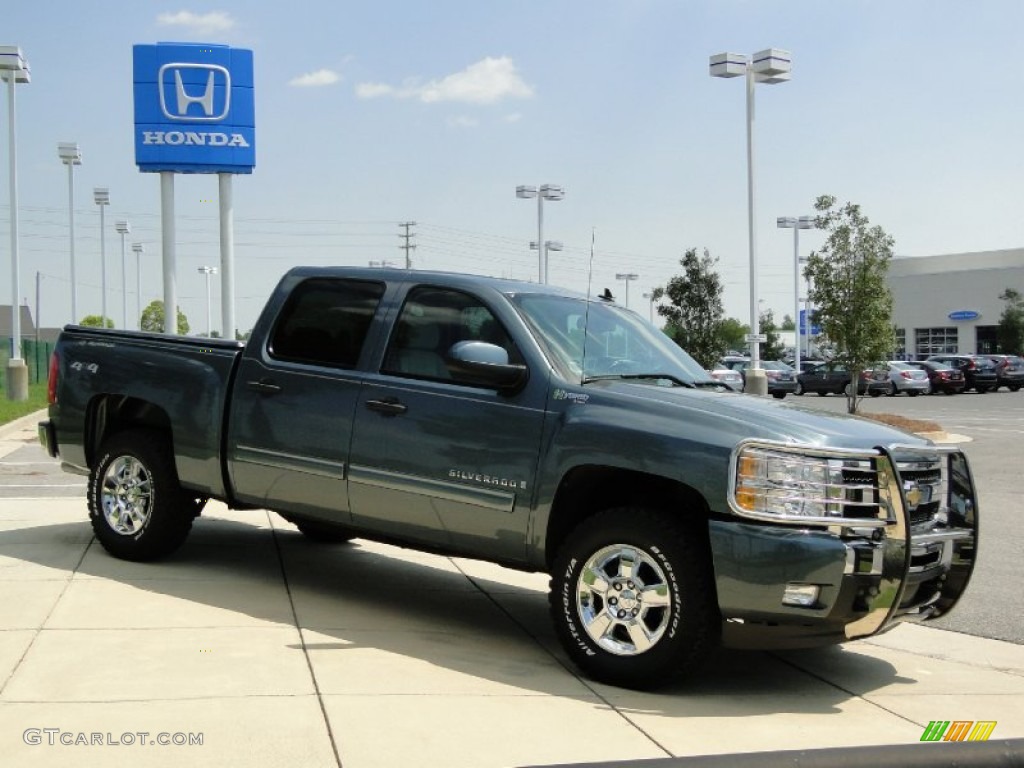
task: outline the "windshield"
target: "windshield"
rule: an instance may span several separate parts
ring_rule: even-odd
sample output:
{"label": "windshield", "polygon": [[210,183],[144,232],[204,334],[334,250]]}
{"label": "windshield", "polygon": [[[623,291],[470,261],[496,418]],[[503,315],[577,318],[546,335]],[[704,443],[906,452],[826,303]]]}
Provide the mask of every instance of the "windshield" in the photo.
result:
{"label": "windshield", "polygon": [[684,386],[713,381],[699,364],[665,335],[638,315],[615,305],[599,302],[588,302],[577,298],[549,295],[517,295],[510,298],[533,330],[556,366],[568,380],[589,381],[601,378],[663,377]]}

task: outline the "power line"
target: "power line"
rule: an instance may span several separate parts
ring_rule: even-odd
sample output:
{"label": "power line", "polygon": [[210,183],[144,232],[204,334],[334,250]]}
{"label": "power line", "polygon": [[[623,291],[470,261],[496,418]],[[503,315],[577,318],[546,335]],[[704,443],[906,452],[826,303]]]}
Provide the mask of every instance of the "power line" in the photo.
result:
{"label": "power line", "polygon": [[399,228],[404,228],[404,233],[400,233],[399,237],[404,239],[404,243],[398,247],[405,251],[405,269],[409,271],[412,267],[410,255],[410,251],[418,247],[410,242],[415,235],[410,228],[417,225],[415,221],[407,221],[398,223]]}

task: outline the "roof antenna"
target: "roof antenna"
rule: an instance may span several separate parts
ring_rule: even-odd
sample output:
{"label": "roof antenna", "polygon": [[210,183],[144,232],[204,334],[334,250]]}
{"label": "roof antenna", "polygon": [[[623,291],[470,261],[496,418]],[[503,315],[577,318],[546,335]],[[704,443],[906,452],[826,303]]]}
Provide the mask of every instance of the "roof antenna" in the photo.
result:
{"label": "roof antenna", "polygon": [[588,274],[587,297],[585,311],[583,334],[583,344],[580,377],[581,388],[585,382],[585,368],[587,341],[589,334],[589,315],[591,292],[592,279],[596,234],[596,227],[592,227],[592,234]]}

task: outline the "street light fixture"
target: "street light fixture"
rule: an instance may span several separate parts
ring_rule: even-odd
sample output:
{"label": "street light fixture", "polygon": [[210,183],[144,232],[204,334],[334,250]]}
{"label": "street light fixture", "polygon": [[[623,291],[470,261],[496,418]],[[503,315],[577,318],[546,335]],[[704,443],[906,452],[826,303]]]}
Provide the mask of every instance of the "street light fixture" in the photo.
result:
{"label": "street light fixture", "polygon": [[201,266],[197,268],[199,273],[205,274],[206,278],[207,313],[207,336],[212,338],[211,294],[210,281],[211,275],[215,275],[219,272],[216,267],[206,266]]}
{"label": "street light fixture", "polygon": [[79,318],[77,312],[77,291],[75,249],[74,206],[74,176],[73,172],[74,166],[81,164],[81,153],[78,143],[63,142],[58,144],[58,154],[61,160],[68,168],[68,193],[70,270],[71,292],[71,323],[77,323]]}
{"label": "street light fixture", "polygon": [[142,283],[141,258],[144,251],[144,245],[140,242],[136,242],[132,244],[132,251],[136,254],[137,270],[137,302],[137,321],[141,331],[141,299]]}
{"label": "street light fixture", "polygon": [[625,281],[625,302],[624,307],[629,308],[629,283],[634,280],[638,279],[639,275],[635,273],[616,273],[616,280],[621,280]]}
{"label": "street light fixture", "polygon": [[751,353],[751,362],[747,372],[745,391],[757,395],[767,395],[767,378],[760,364],[760,340],[757,311],[758,285],[755,223],[754,131],[754,83],[776,84],[790,79],[791,57],[788,51],[770,48],[758,52],[749,57],[733,53],[723,53],[710,56],[710,76],[725,78],[745,76],[746,82],[747,165],[748,175],[748,227],[750,270],[750,322],[751,332],[748,337]]}
{"label": "street light fixture", "polygon": [[130,223],[126,220],[118,220],[115,224],[115,229],[121,236],[121,255],[122,277],[122,328],[127,329],[127,303],[126,270],[125,236],[131,232],[131,228]]}
{"label": "street light fixture", "polygon": [[[559,252],[563,251],[564,247],[562,241],[546,240],[544,243],[544,282],[548,283],[548,264],[547,253],[552,251]],[[538,250],[538,245],[537,241],[530,241],[530,250]]]}
{"label": "street light fixture", "polygon": [[107,306],[106,302],[107,296],[106,270],[105,251],[105,230],[104,207],[109,204],[109,188],[94,188],[94,203],[99,207],[100,219],[101,268],[101,291],[102,295],[101,304],[101,327],[106,327],[107,317]]}
{"label": "street light fixture", "polygon": [[800,276],[799,239],[799,230],[815,228],[815,216],[802,216],[800,217],[777,217],[777,228],[792,228],[794,233],[794,277],[795,339],[795,358],[794,367],[798,376],[800,373],[801,356],[800,321],[800,299],[799,280]]}
{"label": "street light fixture", "polygon": [[564,189],[559,185],[545,184],[538,187],[520,185],[516,187],[516,198],[526,199],[537,198],[538,204],[538,234],[536,243],[542,243],[545,247],[538,248],[538,283],[547,284],[548,280],[548,265],[546,249],[547,242],[543,239],[543,204],[544,200],[558,201],[564,198]]}
{"label": "street light fixture", "polygon": [[30,66],[18,46],[0,46],[0,78],[8,83],[9,159],[9,185],[11,273],[11,329],[12,333],[10,357],[8,362],[6,394],[9,400],[23,401],[28,399],[28,370],[21,355],[21,326],[20,279],[16,145],[16,85],[31,82]]}

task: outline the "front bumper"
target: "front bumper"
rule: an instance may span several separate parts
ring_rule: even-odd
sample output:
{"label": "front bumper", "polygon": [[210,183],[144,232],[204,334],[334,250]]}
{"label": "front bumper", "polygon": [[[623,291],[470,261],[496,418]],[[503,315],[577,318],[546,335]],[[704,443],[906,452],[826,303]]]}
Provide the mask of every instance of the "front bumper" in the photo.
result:
{"label": "front bumper", "polygon": [[[804,526],[768,522],[725,520],[712,522],[710,530],[722,624],[722,643],[728,647],[765,649],[833,644],[886,631],[901,621],[930,621],[951,611],[967,587],[975,561],[978,524],[977,496],[966,458],[960,451],[934,447],[922,450],[896,447],[884,450],[880,462],[886,465],[886,487],[877,491],[890,497],[885,523],[859,529],[856,525]],[[928,454],[944,464],[943,501],[932,511],[920,503],[922,493],[903,459]],[[811,605],[785,604],[786,588],[817,587],[817,597]]]}

